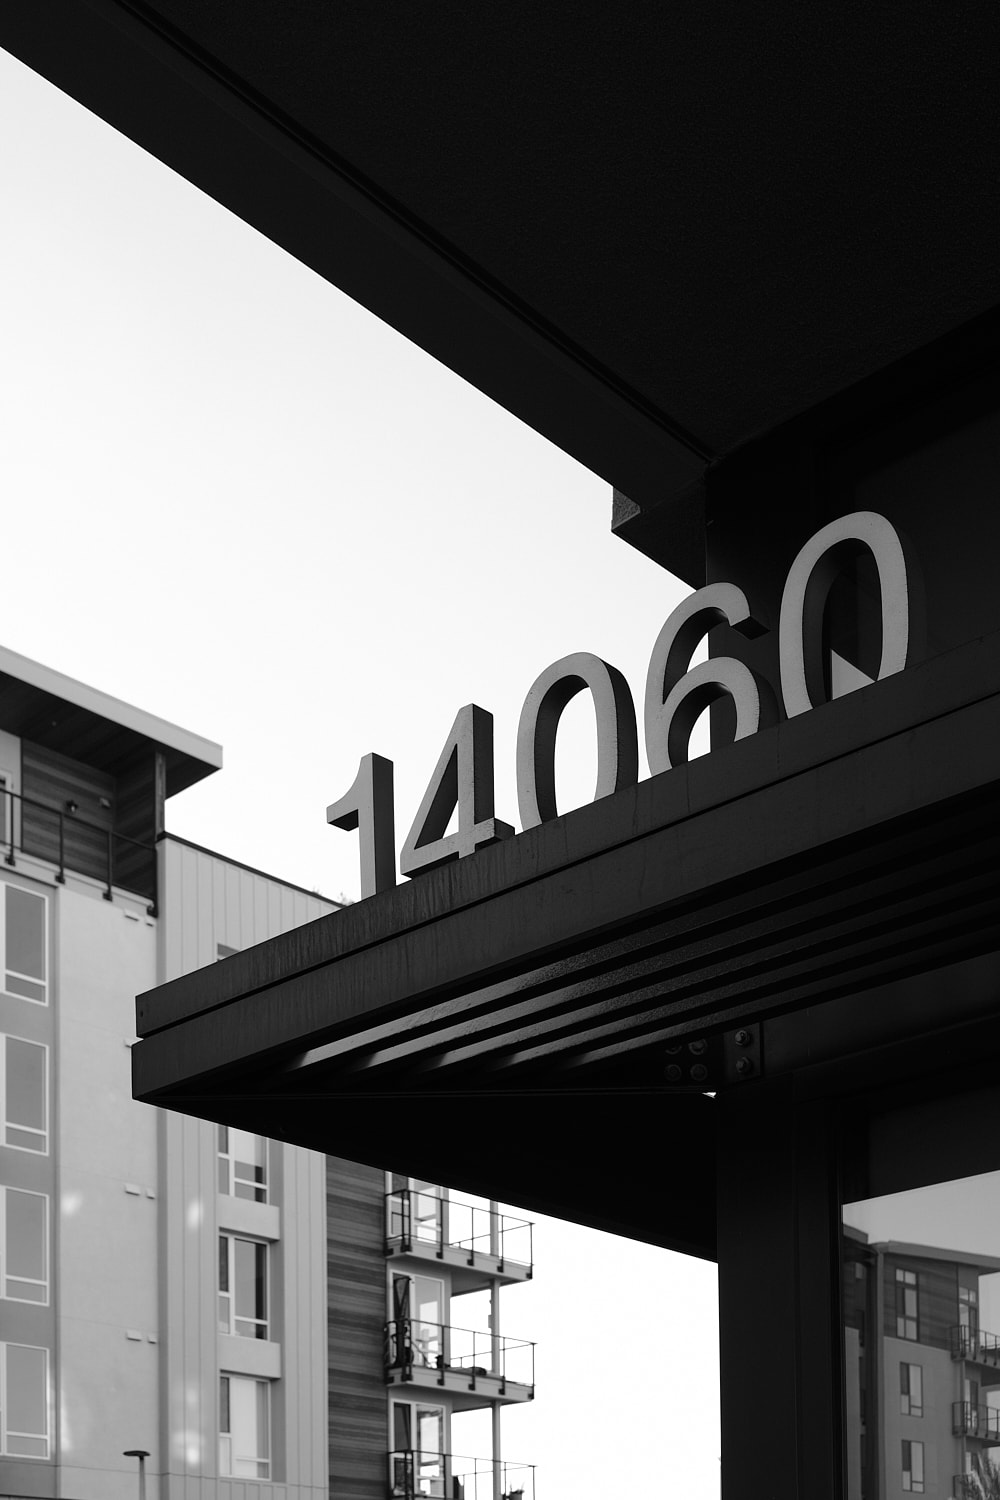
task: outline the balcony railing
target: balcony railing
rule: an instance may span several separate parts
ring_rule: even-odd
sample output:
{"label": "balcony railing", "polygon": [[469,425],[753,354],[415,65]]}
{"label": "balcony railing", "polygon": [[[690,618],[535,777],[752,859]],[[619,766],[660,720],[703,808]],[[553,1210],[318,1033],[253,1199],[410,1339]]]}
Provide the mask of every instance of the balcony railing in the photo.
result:
{"label": "balcony railing", "polygon": [[493,1209],[457,1202],[428,1191],[404,1189],[386,1194],[386,1222],[387,1250],[396,1249],[410,1253],[415,1245],[431,1247],[442,1258],[446,1248],[462,1251],[470,1266],[489,1257],[499,1259],[501,1270],[506,1262],[528,1267],[530,1275],[533,1263],[533,1226],[531,1222],[504,1215]]}
{"label": "balcony railing", "polygon": [[969,1473],[953,1475],[951,1493],[953,1500],[990,1500],[995,1493],[995,1482],[990,1474],[981,1475],[975,1471]]}
{"label": "balcony railing", "polygon": [[993,1443],[1000,1442],[1000,1409],[990,1407],[986,1405],[967,1402],[954,1402],[953,1407],[953,1434],[985,1439]]}
{"label": "balcony railing", "polygon": [[421,1320],[408,1318],[391,1320],[385,1326],[385,1361],[387,1372],[399,1371],[404,1380],[412,1379],[414,1370],[428,1370],[436,1372],[439,1384],[444,1384],[446,1373],[453,1372],[468,1377],[470,1389],[475,1389],[477,1377],[500,1379],[502,1392],[508,1382],[534,1389],[534,1343],[487,1332],[479,1332]]}
{"label": "balcony railing", "polygon": [[1000,1367],[1000,1335],[976,1327],[962,1326],[953,1326],[950,1331],[952,1354],[952,1358],[966,1358]]}
{"label": "balcony railing", "polygon": [[18,854],[43,860],[57,867],[56,880],[64,884],[67,870],[99,880],[105,886],[104,899],[113,900],[113,886],[141,895],[149,902],[150,913],[156,915],[156,851],[154,846],[78,817],[69,807],[62,809],[6,789],[0,789],[0,849],[7,866],[16,866]]}
{"label": "balcony railing", "polygon": [[414,1450],[397,1450],[389,1453],[389,1494],[393,1500],[419,1500],[423,1497],[435,1497],[439,1500],[494,1500],[494,1473],[499,1481],[499,1492],[503,1500],[535,1500],[534,1466],[514,1463],[503,1460],[465,1458],[449,1454],[431,1454]]}

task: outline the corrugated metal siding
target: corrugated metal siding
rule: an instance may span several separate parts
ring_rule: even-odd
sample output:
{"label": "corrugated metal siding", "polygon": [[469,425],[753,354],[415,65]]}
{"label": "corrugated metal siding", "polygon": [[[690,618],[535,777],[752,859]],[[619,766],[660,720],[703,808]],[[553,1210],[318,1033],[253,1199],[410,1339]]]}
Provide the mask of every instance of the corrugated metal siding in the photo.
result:
{"label": "corrugated metal siding", "polygon": [[169,980],[216,961],[218,943],[241,950],[328,914],[334,908],[331,903],[167,837],[161,841],[160,887],[165,917],[164,980]]}
{"label": "corrugated metal siding", "polygon": [[[170,1458],[163,1500],[327,1500],[326,1226],[325,1163],[317,1154],[276,1142],[272,1145],[272,1199],[281,1207],[282,1236],[272,1262],[272,1304],[282,1349],[282,1378],[272,1387],[273,1483],[217,1479],[217,1394],[219,1362],[216,1326],[217,1162],[215,1125],[168,1113],[162,1123],[164,1314],[163,1450]],[[160,841],[160,980],[170,979],[216,961],[218,945],[240,950],[328,913],[333,904],[168,837]]]}

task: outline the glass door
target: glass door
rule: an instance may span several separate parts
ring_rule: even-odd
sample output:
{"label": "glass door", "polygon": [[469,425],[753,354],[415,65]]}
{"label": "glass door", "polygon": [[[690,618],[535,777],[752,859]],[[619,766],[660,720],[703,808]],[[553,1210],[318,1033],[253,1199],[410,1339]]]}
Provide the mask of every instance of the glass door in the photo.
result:
{"label": "glass door", "polygon": [[393,1274],[393,1316],[401,1344],[409,1346],[410,1356],[406,1362],[433,1368],[440,1368],[443,1361],[443,1313],[444,1299],[443,1282],[439,1279],[419,1275],[411,1276]]}
{"label": "glass door", "polygon": [[411,1178],[411,1201],[414,1238],[426,1243],[438,1244],[441,1230],[441,1196],[439,1187],[433,1183]]}
{"label": "glass door", "polygon": [[446,1458],[444,1452],[444,1408],[401,1401],[393,1401],[393,1445],[392,1466],[393,1494],[408,1499],[419,1496],[445,1497],[446,1492]]}

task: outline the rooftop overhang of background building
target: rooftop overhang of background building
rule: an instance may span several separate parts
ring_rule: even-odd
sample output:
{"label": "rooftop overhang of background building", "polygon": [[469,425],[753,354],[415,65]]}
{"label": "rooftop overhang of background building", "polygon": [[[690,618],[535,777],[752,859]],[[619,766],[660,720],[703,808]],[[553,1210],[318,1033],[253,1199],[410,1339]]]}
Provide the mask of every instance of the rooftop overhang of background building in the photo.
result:
{"label": "rooftop overhang of background building", "polygon": [[860,400],[889,368],[894,381],[919,378],[920,352],[963,327],[966,339],[995,351],[1000,205],[993,178],[1000,142],[995,80],[1000,11],[982,3],[955,14],[939,4],[821,8],[780,0],[767,6],[645,7],[624,17],[616,8],[327,6],[294,0],[8,0],[0,16],[0,44],[608,480],[620,492],[614,515],[621,533],[692,583],[704,581],[704,478],[745,444],[852,391]]}
{"label": "rooftop overhang of background building", "polygon": [[162,755],[165,771],[165,795],[172,796],[222,767],[222,746],[0,646],[0,718],[7,730],[23,739],[117,775],[153,750]]}

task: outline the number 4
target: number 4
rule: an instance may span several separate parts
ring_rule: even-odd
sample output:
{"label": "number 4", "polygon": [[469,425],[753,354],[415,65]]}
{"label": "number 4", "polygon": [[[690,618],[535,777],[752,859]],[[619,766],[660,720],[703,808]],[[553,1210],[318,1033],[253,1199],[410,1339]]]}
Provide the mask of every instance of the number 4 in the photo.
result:
{"label": "number 4", "polygon": [[[400,872],[407,876],[435,868],[513,834],[512,827],[494,817],[493,716],[472,703],[460,709],[419,808],[412,827],[400,853]],[[457,807],[457,831],[446,835],[447,826]]]}

